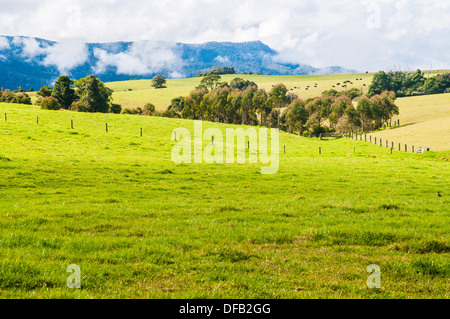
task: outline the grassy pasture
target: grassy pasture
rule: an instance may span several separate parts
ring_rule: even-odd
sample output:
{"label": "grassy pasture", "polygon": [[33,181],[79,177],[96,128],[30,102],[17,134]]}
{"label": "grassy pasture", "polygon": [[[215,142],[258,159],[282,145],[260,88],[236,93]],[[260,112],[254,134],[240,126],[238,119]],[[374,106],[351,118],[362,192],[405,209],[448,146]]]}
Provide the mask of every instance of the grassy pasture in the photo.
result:
{"label": "grassy pasture", "polygon": [[396,143],[408,144],[410,149],[413,144],[417,150],[417,146],[429,147],[433,150],[437,151],[450,150],[450,94],[439,94],[433,95],[411,97],[399,98],[396,102],[400,110],[400,115],[394,118],[394,121],[400,119],[400,128],[384,130],[373,134],[373,135],[383,139],[387,139]]}
{"label": "grassy pasture", "polygon": [[[74,113],[67,111],[44,111],[35,106],[0,104],[0,297],[5,298],[449,298],[450,255],[449,182],[449,151],[423,154],[391,153],[386,149],[367,143],[347,139],[327,140],[308,139],[280,133],[280,147],[286,146],[287,154],[280,153],[280,169],[277,175],[260,175],[260,164],[173,164],[170,151],[177,142],[171,140],[171,132],[180,126],[193,130],[193,121],[127,115]],[[66,288],[67,268],[71,264],[79,264],[82,274],[82,290],[73,290]],[[367,266],[371,264],[379,264],[382,274],[381,290],[367,289]],[[233,126],[204,122],[202,128],[216,127],[223,129]],[[8,113],[8,122],[3,120],[3,113]],[[70,129],[70,120],[74,120],[74,129]],[[109,132],[104,131],[108,122]]]}

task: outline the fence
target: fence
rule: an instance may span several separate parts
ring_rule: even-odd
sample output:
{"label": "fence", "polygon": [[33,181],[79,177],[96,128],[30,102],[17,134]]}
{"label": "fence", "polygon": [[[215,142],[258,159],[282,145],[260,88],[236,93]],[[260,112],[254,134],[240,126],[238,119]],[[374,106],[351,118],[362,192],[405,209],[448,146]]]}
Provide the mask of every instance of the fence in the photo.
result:
{"label": "fence", "polygon": [[[382,138],[378,138],[376,137],[372,138],[372,136],[365,133],[361,133],[347,132],[342,135],[346,138],[363,141],[368,142],[368,140],[371,144],[373,141],[375,145],[380,145],[380,147],[383,147],[390,148],[392,153],[394,149],[394,143],[392,140],[389,144],[389,140],[385,140],[385,145]],[[417,153],[421,154],[430,151],[430,148],[421,146],[419,146],[417,150]],[[414,145],[411,145],[411,147],[412,148],[408,148],[408,144],[404,144],[404,151],[408,153],[408,149],[412,149],[411,150],[412,154],[413,152],[414,154],[416,149]],[[398,151],[402,151],[402,143],[398,143]]]}

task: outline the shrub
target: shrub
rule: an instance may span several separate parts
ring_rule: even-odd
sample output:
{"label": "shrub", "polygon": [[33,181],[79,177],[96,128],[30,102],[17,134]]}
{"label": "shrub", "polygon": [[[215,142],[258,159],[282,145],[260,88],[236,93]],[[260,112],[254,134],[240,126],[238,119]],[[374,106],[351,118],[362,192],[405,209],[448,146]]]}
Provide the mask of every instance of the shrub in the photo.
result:
{"label": "shrub", "polygon": [[40,102],[41,109],[48,110],[58,110],[62,107],[61,106],[57,99],[53,97],[49,96],[51,97],[46,97],[42,99],[41,104]]}
{"label": "shrub", "polygon": [[156,108],[153,104],[149,103],[147,103],[144,107],[143,111],[140,113],[143,113],[145,115],[153,115],[151,114],[155,113]]}
{"label": "shrub", "polygon": [[110,107],[110,113],[120,114],[121,113],[122,109],[121,105],[117,104],[112,104]]}

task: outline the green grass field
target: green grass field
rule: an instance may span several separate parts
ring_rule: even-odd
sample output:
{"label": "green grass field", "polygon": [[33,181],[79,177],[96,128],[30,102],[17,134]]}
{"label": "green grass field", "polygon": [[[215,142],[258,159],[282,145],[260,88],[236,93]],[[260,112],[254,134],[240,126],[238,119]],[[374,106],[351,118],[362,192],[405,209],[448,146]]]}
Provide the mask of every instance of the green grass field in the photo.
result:
{"label": "green grass field", "polygon": [[[260,164],[173,164],[170,151],[177,142],[171,140],[171,132],[178,127],[193,128],[193,121],[127,115],[74,113],[69,111],[44,111],[35,106],[0,104],[0,297],[5,298],[449,298],[450,286],[449,151],[413,154],[388,150],[372,144],[348,139],[326,140],[309,139],[280,133],[280,147],[286,146],[286,154],[280,153],[280,170],[276,175],[260,175]],[[367,266],[377,263],[381,268],[381,289],[367,289]],[[68,289],[66,267],[74,263],[81,267],[81,289]],[[234,126],[204,122],[204,129],[211,127],[225,128]],[[125,89],[130,83],[118,83]],[[74,129],[69,128],[73,119]]]}

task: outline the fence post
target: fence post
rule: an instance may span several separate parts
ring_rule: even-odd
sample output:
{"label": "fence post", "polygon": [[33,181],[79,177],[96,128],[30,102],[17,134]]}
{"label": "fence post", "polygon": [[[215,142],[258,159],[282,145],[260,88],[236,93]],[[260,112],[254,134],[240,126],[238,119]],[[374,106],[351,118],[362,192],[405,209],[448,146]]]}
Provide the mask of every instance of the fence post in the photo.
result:
{"label": "fence post", "polygon": [[286,146],[284,144],[284,154],[286,154]]}
{"label": "fence post", "polygon": [[401,144],[399,142],[398,146],[400,152],[401,150]]}
{"label": "fence post", "polygon": [[377,144],[377,137],[375,137],[375,144]]}
{"label": "fence post", "polygon": [[365,134],[365,142],[367,142],[367,134]]}
{"label": "fence post", "polygon": [[414,153],[414,145],[412,145],[412,153]]}
{"label": "fence post", "polygon": [[143,134],[143,130],[144,129],[140,128],[140,135],[142,138]]}
{"label": "fence post", "polygon": [[405,152],[407,152],[407,144],[405,144]]}
{"label": "fence post", "polygon": [[392,142],[392,144],[391,148],[394,148],[394,142]]}
{"label": "fence post", "polygon": [[7,113],[5,113],[5,121],[7,121]]}
{"label": "fence post", "polygon": [[382,146],[382,139],[380,137],[380,146]]}
{"label": "fence post", "polygon": [[319,155],[321,155],[321,147],[319,147]]}
{"label": "fence post", "polygon": [[39,123],[39,117],[37,115],[36,122],[38,125]]}
{"label": "fence post", "polygon": [[106,123],[105,122],[106,126],[106,132],[108,132],[108,124]]}
{"label": "fence post", "polygon": [[370,134],[369,138],[370,136],[370,143],[372,143],[372,136]]}
{"label": "fence post", "polygon": [[73,129],[73,120],[71,120],[71,129]]}

